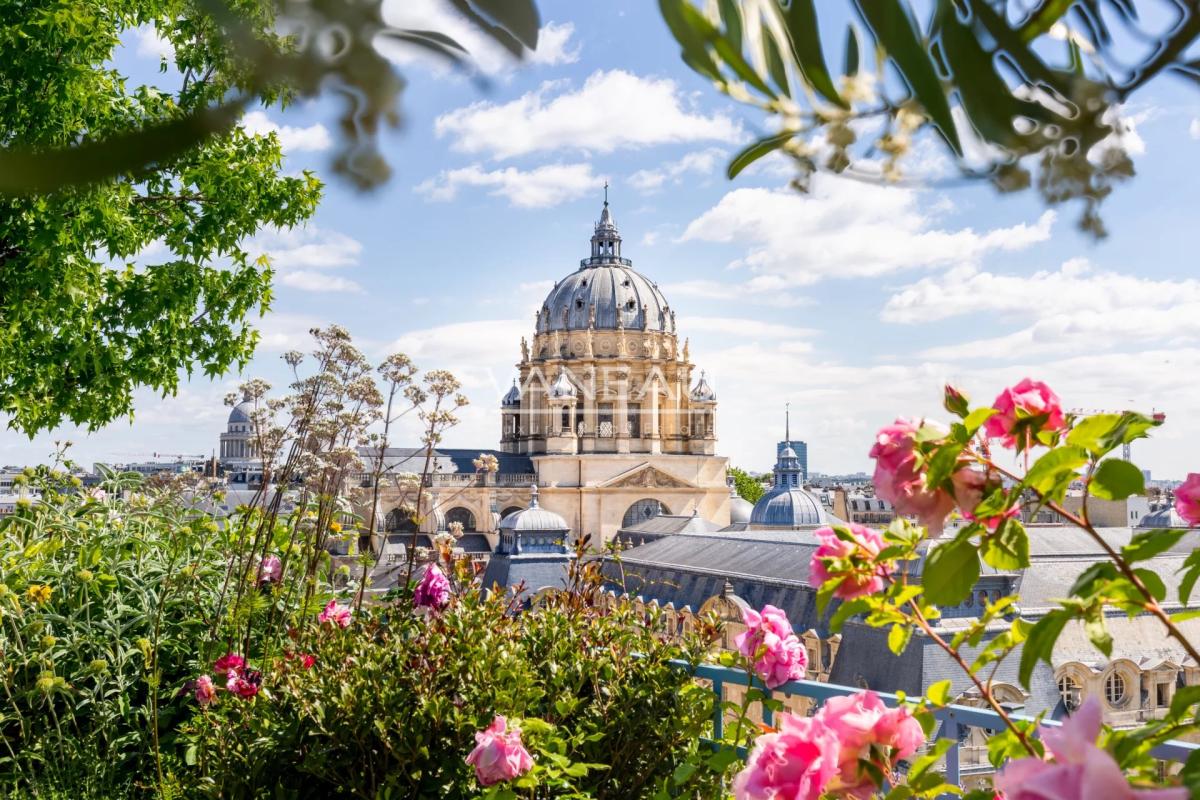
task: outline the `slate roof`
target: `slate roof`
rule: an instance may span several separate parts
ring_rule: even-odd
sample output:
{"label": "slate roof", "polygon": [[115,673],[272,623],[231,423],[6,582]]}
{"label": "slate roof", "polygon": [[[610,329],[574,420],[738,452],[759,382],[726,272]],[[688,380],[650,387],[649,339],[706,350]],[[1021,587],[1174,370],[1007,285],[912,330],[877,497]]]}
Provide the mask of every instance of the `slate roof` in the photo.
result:
{"label": "slate roof", "polygon": [[[434,451],[432,472],[436,474],[475,473],[473,461],[482,454],[490,454],[496,457],[499,463],[499,473],[528,475],[535,474],[532,459],[526,455],[507,453],[498,450],[439,448]],[[398,448],[387,448],[384,452],[384,466],[393,470],[420,474],[424,468],[425,448]],[[365,458],[372,458],[378,455],[378,448],[359,448],[359,455]]]}
{"label": "slate roof", "polygon": [[527,600],[543,588],[566,588],[570,558],[567,554],[537,552],[512,555],[495,555],[489,561],[480,585],[489,592],[497,585],[511,591],[521,586],[520,599]]}

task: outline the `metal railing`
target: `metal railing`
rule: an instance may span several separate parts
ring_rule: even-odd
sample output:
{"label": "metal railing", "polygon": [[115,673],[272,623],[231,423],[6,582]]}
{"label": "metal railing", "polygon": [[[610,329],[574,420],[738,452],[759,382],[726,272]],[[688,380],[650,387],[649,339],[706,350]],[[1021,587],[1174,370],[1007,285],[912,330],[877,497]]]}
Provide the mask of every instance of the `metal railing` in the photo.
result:
{"label": "metal railing", "polygon": [[[755,677],[749,683],[747,673],[743,670],[710,664],[694,666],[678,660],[677,665],[688,671],[696,678],[711,682],[711,689],[718,699],[713,715],[713,740],[722,738],[725,721],[724,699],[726,686],[742,689],[753,686],[772,698],[807,697],[819,703],[834,697],[854,694],[861,690],[852,687],[806,680],[791,681],[771,690]],[[949,705],[932,710],[940,724],[935,735],[937,739],[949,739],[955,742],[944,756],[944,770],[947,783],[962,786],[963,772],[960,763],[961,742],[969,729],[1000,730],[1005,726],[998,714],[991,710],[959,705]],[[1200,745],[1181,741],[1170,741],[1157,746],[1150,751],[1158,760],[1182,762],[1199,749]],[[751,705],[757,705],[764,723],[772,724],[773,712],[759,701]],[[894,694],[876,692],[881,700],[889,706],[896,706],[900,699]],[[1060,726],[1061,722],[1044,719],[1041,724],[1050,727]],[[1027,716],[1010,714],[1013,720],[1032,720]],[[982,774],[984,770],[974,770],[973,774]],[[745,751],[738,751],[744,759]],[[957,797],[947,793],[946,798]],[[989,764],[985,772],[992,771]]]}

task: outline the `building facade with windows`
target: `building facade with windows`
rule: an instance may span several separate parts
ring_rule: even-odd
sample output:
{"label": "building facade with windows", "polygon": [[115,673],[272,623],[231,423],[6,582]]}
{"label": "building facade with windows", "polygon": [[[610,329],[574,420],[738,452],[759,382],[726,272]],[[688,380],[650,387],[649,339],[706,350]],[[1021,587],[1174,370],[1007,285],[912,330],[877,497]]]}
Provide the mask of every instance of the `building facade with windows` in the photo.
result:
{"label": "building facade with windows", "polygon": [[[674,311],[655,282],[633,268],[633,261],[622,254],[622,239],[606,200],[590,241],[590,252],[568,276],[557,281],[537,311],[531,338],[522,339],[514,384],[500,402],[499,449],[438,450],[420,510],[403,511],[417,497],[413,487],[386,480],[376,518],[376,534],[386,538],[415,524],[431,533],[456,520],[469,532],[483,533],[498,541],[499,522],[514,510],[527,507],[536,483],[541,508],[560,515],[569,525],[571,538],[589,535],[594,543],[611,540],[619,529],[661,515],[697,515],[723,526],[730,523],[730,494],[726,481],[727,459],[716,454],[716,394],[707,376],[691,360],[687,339],[681,338]],[[423,472],[424,450],[397,448],[387,456],[390,471]],[[471,463],[481,453],[495,454],[501,464],[498,473],[480,474]]]}

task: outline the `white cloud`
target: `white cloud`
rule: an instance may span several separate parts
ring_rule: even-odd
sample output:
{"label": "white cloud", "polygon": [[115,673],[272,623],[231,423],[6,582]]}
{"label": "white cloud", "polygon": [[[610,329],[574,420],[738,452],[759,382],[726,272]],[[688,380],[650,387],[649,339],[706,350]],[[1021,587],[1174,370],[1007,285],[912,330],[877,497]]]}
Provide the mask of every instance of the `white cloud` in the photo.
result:
{"label": "white cloud", "polygon": [[696,279],[675,283],[665,287],[665,292],[673,297],[683,296],[714,300],[730,301],[736,300],[776,307],[795,307],[812,304],[810,299],[785,290],[785,282],[776,276],[770,275],[760,275],[740,284],[732,284],[709,279]]}
{"label": "white cloud", "polygon": [[561,23],[549,22],[539,30],[538,45],[536,50],[528,54],[527,59],[530,63],[544,65],[555,65],[575,63],[579,60],[581,46],[577,42],[573,47],[571,40],[575,31],[573,23]]}
{"label": "white cloud", "polygon": [[710,141],[734,142],[742,138],[740,125],[724,114],[708,116],[686,108],[678,85],[670,79],[646,78],[619,69],[594,72],[578,90],[569,90],[565,81],[546,82],[536,90],[508,103],[480,102],[440,115],[434,123],[437,136],[454,138],[453,149],[470,153],[487,153],[498,159],[562,149],[607,153],[619,149],[679,142]]}
{"label": "white cloud", "polygon": [[134,29],[134,39],[136,47],[136,56],[174,61],[174,50],[172,44],[160,35],[155,27],[151,24],[144,24]]}
{"label": "white cloud", "polygon": [[922,355],[939,361],[978,358],[1021,358],[1031,352],[1056,353],[1156,342],[1179,344],[1200,339],[1200,280],[1156,280],[1107,271],[1094,272],[1085,259],[1071,259],[1056,271],[1040,271],[1030,275],[1002,275],[968,269],[953,270],[941,277],[923,279],[895,293],[885,305],[881,317],[888,322],[909,323],[940,320],[956,316],[994,313],[1031,322],[1026,327],[1005,335],[928,348]]}
{"label": "white cloud", "polygon": [[326,270],[346,268],[357,265],[362,251],[362,243],[344,234],[312,226],[288,230],[280,229],[259,234],[246,248],[251,257],[266,255],[277,273],[280,284],[305,291],[322,292],[359,292],[363,289],[353,280],[328,274]]}
{"label": "white cloud", "polygon": [[[482,74],[503,76],[522,64],[505,49],[451,8],[444,0],[385,0],[383,8],[384,19],[390,25],[400,28],[437,31],[452,38],[467,51],[469,60]],[[572,41],[575,31],[573,23],[549,22],[540,29],[537,50],[526,53],[524,62],[539,65],[555,65],[578,61],[581,45]],[[419,64],[440,73],[447,73],[451,67],[448,60],[420,47],[382,40],[376,45],[385,56],[399,64]]]}
{"label": "white cloud", "polygon": [[525,171],[511,167],[489,171],[477,164],[462,168],[444,171],[418,185],[415,190],[433,201],[449,201],[454,199],[461,187],[488,187],[492,196],[505,197],[512,206],[524,208],[541,208],[554,206],[566,201],[575,199],[596,188],[603,179],[593,174],[590,163],[546,165]]}
{"label": "white cloud", "polygon": [[683,176],[688,173],[698,173],[702,175],[711,175],[719,166],[726,153],[718,148],[709,148],[704,150],[686,154],[678,160],[665,163],[657,169],[640,170],[629,176],[628,181],[633,188],[644,193],[650,193],[661,189],[668,181],[676,184],[680,183]]}
{"label": "white cloud", "polygon": [[279,139],[281,148],[286,152],[323,151],[332,147],[332,138],[327,128],[319,123],[304,127],[297,127],[279,124],[270,119],[266,113],[259,109],[245,114],[241,121],[242,127],[249,133],[255,135],[266,135],[274,132]]}
{"label": "white cloud", "polygon": [[830,277],[870,277],[911,269],[925,269],[975,262],[989,252],[1019,250],[1048,239],[1055,215],[1047,210],[1036,223],[978,232],[968,227],[954,230],[937,227],[937,215],[922,204],[923,193],[917,190],[821,176],[808,195],[789,190],[742,188],[728,193],[712,208],[690,223],[680,240],[745,244],[748,252],[729,264],[778,281],[771,287],[807,285]]}
{"label": "white cloud", "polygon": [[319,292],[343,292],[362,293],[362,287],[354,281],[338,276],[334,276],[322,272],[306,270],[299,270],[281,273],[279,280],[282,285],[306,291]]}
{"label": "white cloud", "polygon": [[1196,118],[1191,121],[1189,128],[1190,136],[1194,139],[1200,139],[1200,118]]}

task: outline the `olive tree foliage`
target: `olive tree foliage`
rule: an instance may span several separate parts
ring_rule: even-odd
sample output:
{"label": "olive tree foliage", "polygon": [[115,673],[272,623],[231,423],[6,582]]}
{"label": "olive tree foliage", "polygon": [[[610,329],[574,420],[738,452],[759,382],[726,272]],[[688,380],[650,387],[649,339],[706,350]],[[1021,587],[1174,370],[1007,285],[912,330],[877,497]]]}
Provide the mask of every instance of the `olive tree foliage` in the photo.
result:
{"label": "olive tree foliage", "polygon": [[1200,82],[1200,61],[1194,47],[1200,28],[1196,4],[1179,0],[926,0],[923,25],[909,0],[848,0],[842,5],[853,21],[843,33],[819,27],[831,4],[807,0],[660,0],[661,11],[689,66],[730,97],[760,108],[770,119],[773,132],[740,151],[727,167],[730,179],[761,157],[778,151],[794,162],[796,188],[804,191],[818,170],[889,183],[911,176],[904,158],[922,138],[932,137],[958,177],[987,181],[1003,193],[1035,186],[1048,205],[1072,201],[1082,204],[1080,228],[1098,238],[1106,234],[1097,207],[1119,181],[1133,175],[1133,167],[1121,139],[1128,131],[1119,116],[1120,107],[1155,78],[1168,74]]}
{"label": "olive tree foliage", "polygon": [[[467,52],[442,32],[395,29],[382,23],[381,0],[351,3],[335,0],[19,0],[0,5],[0,232],[0,410],[12,427],[31,435],[68,421],[94,429],[132,412],[134,391],[141,386],[171,395],[183,373],[215,376],[249,361],[258,336],[247,321],[267,310],[272,297],[270,264],[247,253],[247,239],[264,228],[287,228],[306,222],[316,209],[323,185],[312,173],[285,173],[276,135],[250,136],[237,122],[250,106],[279,106],[329,90],[347,99],[334,169],[365,188],[386,179],[387,169],[375,146],[379,126],[401,124],[398,100],[405,81],[374,47],[379,38],[432,50],[465,65]],[[535,44],[539,22],[531,2],[446,1],[518,56]],[[164,58],[159,85],[138,85],[120,72],[113,62],[124,37],[149,24],[173,46],[172,64]]]}

